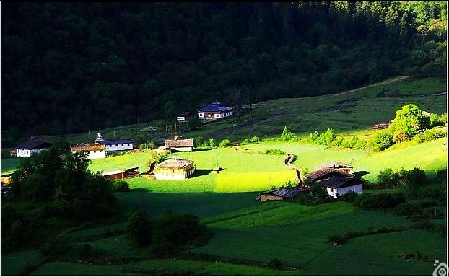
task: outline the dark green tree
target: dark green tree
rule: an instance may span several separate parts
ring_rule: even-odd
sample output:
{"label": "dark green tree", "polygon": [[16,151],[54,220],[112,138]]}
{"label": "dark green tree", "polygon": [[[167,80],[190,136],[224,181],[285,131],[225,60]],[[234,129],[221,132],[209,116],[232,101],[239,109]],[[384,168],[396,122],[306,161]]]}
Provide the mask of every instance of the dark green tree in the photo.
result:
{"label": "dark green tree", "polygon": [[151,222],[146,213],[143,209],[139,209],[133,213],[130,217],[128,221],[127,229],[131,239],[138,247],[145,247],[150,245],[151,241],[152,233],[152,229]]}

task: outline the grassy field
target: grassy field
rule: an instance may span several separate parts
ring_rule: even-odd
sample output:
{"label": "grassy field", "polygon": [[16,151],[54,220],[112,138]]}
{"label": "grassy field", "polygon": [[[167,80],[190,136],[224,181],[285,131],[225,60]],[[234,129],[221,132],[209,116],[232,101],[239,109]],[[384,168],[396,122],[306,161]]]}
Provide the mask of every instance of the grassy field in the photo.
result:
{"label": "grassy field", "polygon": [[[167,209],[181,213],[193,213],[212,230],[214,235],[208,244],[200,248],[190,250],[185,256],[168,260],[149,259],[145,250],[136,250],[125,235],[126,221],[97,227],[81,227],[66,234],[66,238],[74,245],[89,244],[95,249],[113,257],[135,258],[136,262],[121,264],[93,264],[82,261],[72,262],[63,261],[46,263],[38,250],[28,250],[2,256],[1,271],[2,275],[203,275],[258,275],[265,276],[322,275],[376,275],[380,276],[417,275],[431,275],[434,269],[433,262],[419,261],[408,261],[402,257],[408,253],[417,253],[431,259],[447,260],[446,235],[411,228],[389,233],[363,235],[349,240],[345,245],[335,246],[327,243],[328,236],[350,232],[367,232],[388,228],[409,226],[411,222],[407,219],[380,211],[361,210],[346,202],[327,203],[314,206],[305,206],[288,202],[257,202],[256,198],[259,192],[294,180],[294,172],[283,164],[284,155],[261,154],[268,149],[278,149],[298,156],[295,164],[305,173],[314,170],[318,165],[332,160],[353,164],[355,172],[365,172],[364,179],[375,183],[379,172],[389,167],[394,170],[420,168],[430,174],[447,167],[447,137],[430,142],[371,154],[363,150],[330,149],[317,145],[269,141],[237,147],[206,149],[190,152],[181,152],[170,155],[193,160],[197,170],[190,179],[179,181],[152,180],[141,177],[128,179],[132,192],[114,194],[124,206],[144,208],[152,219],[160,217]],[[251,114],[207,125],[194,132],[184,133],[185,137],[207,136],[224,128],[229,128],[215,136],[219,139],[226,138],[237,141],[257,135],[267,139],[280,136],[284,127],[305,138],[311,132],[333,128],[337,134],[367,138],[373,135],[372,124],[393,119],[397,110],[407,103],[414,103],[426,111],[441,114],[447,110],[446,96],[432,96],[433,93],[445,91],[446,83],[438,79],[415,80],[407,78],[391,83],[379,84],[335,95],[321,97],[274,100],[256,104]],[[91,161],[89,168],[92,172],[106,172],[139,166],[141,173],[147,169],[151,153],[135,153]],[[158,141],[165,135],[165,121],[98,130],[109,139],[115,135],[121,138],[145,135]],[[17,167],[20,159],[2,159],[1,173],[10,172]],[[67,136],[75,143],[94,139],[96,134],[92,133]],[[273,260],[284,265],[283,269],[267,267]],[[159,131],[141,131],[150,125],[159,127]],[[224,169],[217,175],[211,171],[217,165]],[[240,128],[230,128],[236,122]],[[447,223],[445,219],[437,219],[441,223]]]}

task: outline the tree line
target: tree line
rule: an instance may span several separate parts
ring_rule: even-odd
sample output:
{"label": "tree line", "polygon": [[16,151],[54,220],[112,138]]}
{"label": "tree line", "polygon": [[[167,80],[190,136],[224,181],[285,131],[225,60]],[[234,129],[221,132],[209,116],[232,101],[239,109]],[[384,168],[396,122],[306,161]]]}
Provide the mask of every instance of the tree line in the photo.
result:
{"label": "tree line", "polygon": [[358,87],[397,75],[446,77],[447,17],[447,1],[322,1],[318,2],[190,2],[176,3],[154,2],[84,2],[2,3],[2,142],[5,147],[15,145],[19,139],[34,134],[58,135],[150,121],[156,119],[172,119],[181,111],[192,111],[212,101],[220,100],[228,106],[287,97],[312,96],[333,93]]}

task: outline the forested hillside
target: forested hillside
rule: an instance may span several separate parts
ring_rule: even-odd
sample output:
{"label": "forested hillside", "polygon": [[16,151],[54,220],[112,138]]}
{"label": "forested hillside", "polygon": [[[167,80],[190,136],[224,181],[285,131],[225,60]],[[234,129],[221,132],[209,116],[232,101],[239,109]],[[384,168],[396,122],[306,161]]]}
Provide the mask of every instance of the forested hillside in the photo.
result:
{"label": "forested hillside", "polygon": [[334,93],[382,80],[392,76],[409,75],[413,77],[434,76],[446,78],[447,54],[447,1],[329,1],[325,2],[189,2],[175,3],[153,2],[36,2],[2,2],[1,28],[2,63],[1,88],[1,122],[3,147],[14,145],[20,138],[34,134],[60,135],[153,120],[174,118],[177,112],[192,111],[208,102],[218,100],[227,105],[235,105],[286,97],[300,97]]}

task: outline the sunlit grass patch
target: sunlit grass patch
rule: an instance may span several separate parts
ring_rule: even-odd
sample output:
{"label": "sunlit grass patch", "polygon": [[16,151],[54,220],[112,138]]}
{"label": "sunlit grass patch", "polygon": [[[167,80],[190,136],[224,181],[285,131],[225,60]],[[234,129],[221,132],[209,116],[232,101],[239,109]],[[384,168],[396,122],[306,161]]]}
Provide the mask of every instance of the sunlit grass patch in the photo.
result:
{"label": "sunlit grass patch", "polygon": [[273,172],[259,172],[237,173],[237,172],[228,174],[225,172],[218,174],[215,187],[214,192],[228,192],[230,193],[235,192],[258,191],[270,189],[274,186],[275,187],[279,187],[283,185],[289,181],[294,181],[294,170],[289,171]]}

